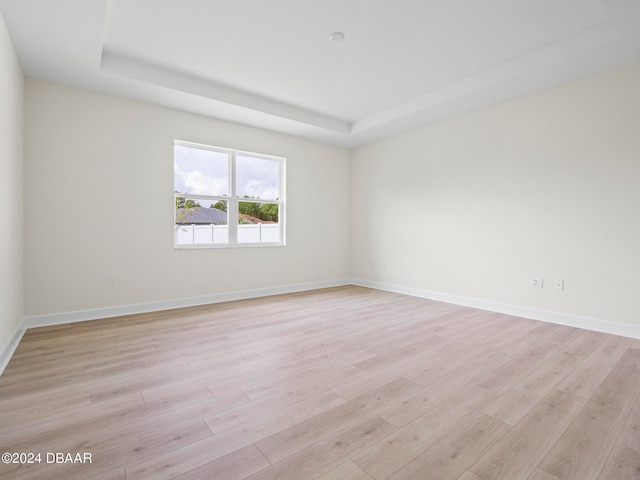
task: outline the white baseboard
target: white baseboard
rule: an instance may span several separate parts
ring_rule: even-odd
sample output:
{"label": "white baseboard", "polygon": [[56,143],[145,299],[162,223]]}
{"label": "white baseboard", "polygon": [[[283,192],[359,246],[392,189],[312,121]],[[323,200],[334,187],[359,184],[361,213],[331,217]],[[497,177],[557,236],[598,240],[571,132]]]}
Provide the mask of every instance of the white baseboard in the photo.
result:
{"label": "white baseboard", "polygon": [[341,286],[351,284],[349,279],[326,281],[288,285],[258,289],[223,293],[194,297],[112,307],[108,307],[88,310],[67,312],[26,317],[24,323],[26,328],[33,328],[71,323],[136,314],[218,303],[230,301],[254,298]]}
{"label": "white baseboard", "polygon": [[7,366],[19,344],[26,330],[23,320],[18,326],[15,333],[12,338],[9,342],[0,352],[0,377]]}
{"label": "white baseboard", "polygon": [[594,331],[637,339],[640,339],[640,325],[634,325],[564,313],[544,310],[530,307],[507,304],[480,299],[412,288],[357,279],[352,279],[350,284],[433,300],[490,311],[536,320]]}

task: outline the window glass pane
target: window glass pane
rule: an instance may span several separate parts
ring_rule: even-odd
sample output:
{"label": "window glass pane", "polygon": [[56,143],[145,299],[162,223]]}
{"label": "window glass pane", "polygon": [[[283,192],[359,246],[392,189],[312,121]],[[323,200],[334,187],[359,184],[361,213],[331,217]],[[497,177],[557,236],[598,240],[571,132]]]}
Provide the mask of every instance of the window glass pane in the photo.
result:
{"label": "window glass pane", "polygon": [[265,243],[280,242],[279,207],[277,204],[268,204],[256,202],[250,202],[238,201],[239,214],[238,219],[238,243]]}
{"label": "window glass pane", "polygon": [[174,191],[178,193],[185,193],[197,195],[229,195],[228,178],[228,154],[180,145],[174,145]]}
{"label": "window glass pane", "polygon": [[[221,147],[201,145],[176,140],[174,144],[174,241],[177,248],[221,246],[273,244],[284,245],[284,206],[282,202],[284,186],[281,182],[285,167],[283,158],[244,153]],[[229,231],[229,223],[233,225],[234,231]]]}
{"label": "window glass pane", "polygon": [[270,160],[243,155],[236,155],[236,193],[239,198],[246,198],[268,200],[278,200],[280,196],[279,173],[279,161]]}
{"label": "window glass pane", "polygon": [[177,196],[176,201],[175,242],[178,245],[201,244],[228,244],[228,223],[227,204],[226,200],[215,201]]}

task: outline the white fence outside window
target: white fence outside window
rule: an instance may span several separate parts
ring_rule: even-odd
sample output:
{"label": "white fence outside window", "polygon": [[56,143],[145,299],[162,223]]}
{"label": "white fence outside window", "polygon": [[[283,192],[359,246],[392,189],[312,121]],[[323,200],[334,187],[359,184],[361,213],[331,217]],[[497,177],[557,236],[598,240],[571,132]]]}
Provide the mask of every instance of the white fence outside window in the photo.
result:
{"label": "white fence outside window", "polygon": [[[228,225],[222,225],[206,224],[204,225],[175,225],[175,245],[214,244],[228,244]],[[279,224],[259,224],[238,225],[238,243],[277,243],[281,241],[279,237]]]}

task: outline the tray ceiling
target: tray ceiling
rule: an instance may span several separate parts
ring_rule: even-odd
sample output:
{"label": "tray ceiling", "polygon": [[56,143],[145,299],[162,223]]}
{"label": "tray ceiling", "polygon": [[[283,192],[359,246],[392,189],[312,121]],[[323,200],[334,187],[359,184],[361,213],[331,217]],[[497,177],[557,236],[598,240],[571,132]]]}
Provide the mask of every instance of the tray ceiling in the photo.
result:
{"label": "tray ceiling", "polygon": [[[617,0],[398,0],[280,0],[269,2],[254,0],[135,0],[20,0],[0,0],[0,8],[26,75],[65,84],[309,138],[349,148],[425,124],[481,108],[640,60],[640,2]],[[328,38],[332,32],[344,32],[344,40],[336,43]]]}

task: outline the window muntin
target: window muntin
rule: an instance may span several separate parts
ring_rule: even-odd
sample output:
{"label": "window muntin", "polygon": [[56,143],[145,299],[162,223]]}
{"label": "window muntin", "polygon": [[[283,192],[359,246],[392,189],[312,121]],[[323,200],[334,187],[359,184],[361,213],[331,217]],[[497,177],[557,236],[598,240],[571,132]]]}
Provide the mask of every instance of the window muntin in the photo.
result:
{"label": "window muntin", "polygon": [[237,151],[222,148],[176,141],[174,148],[174,225],[175,229],[174,244],[176,248],[186,248],[242,246],[284,245],[284,203],[283,198],[284,158]]}

